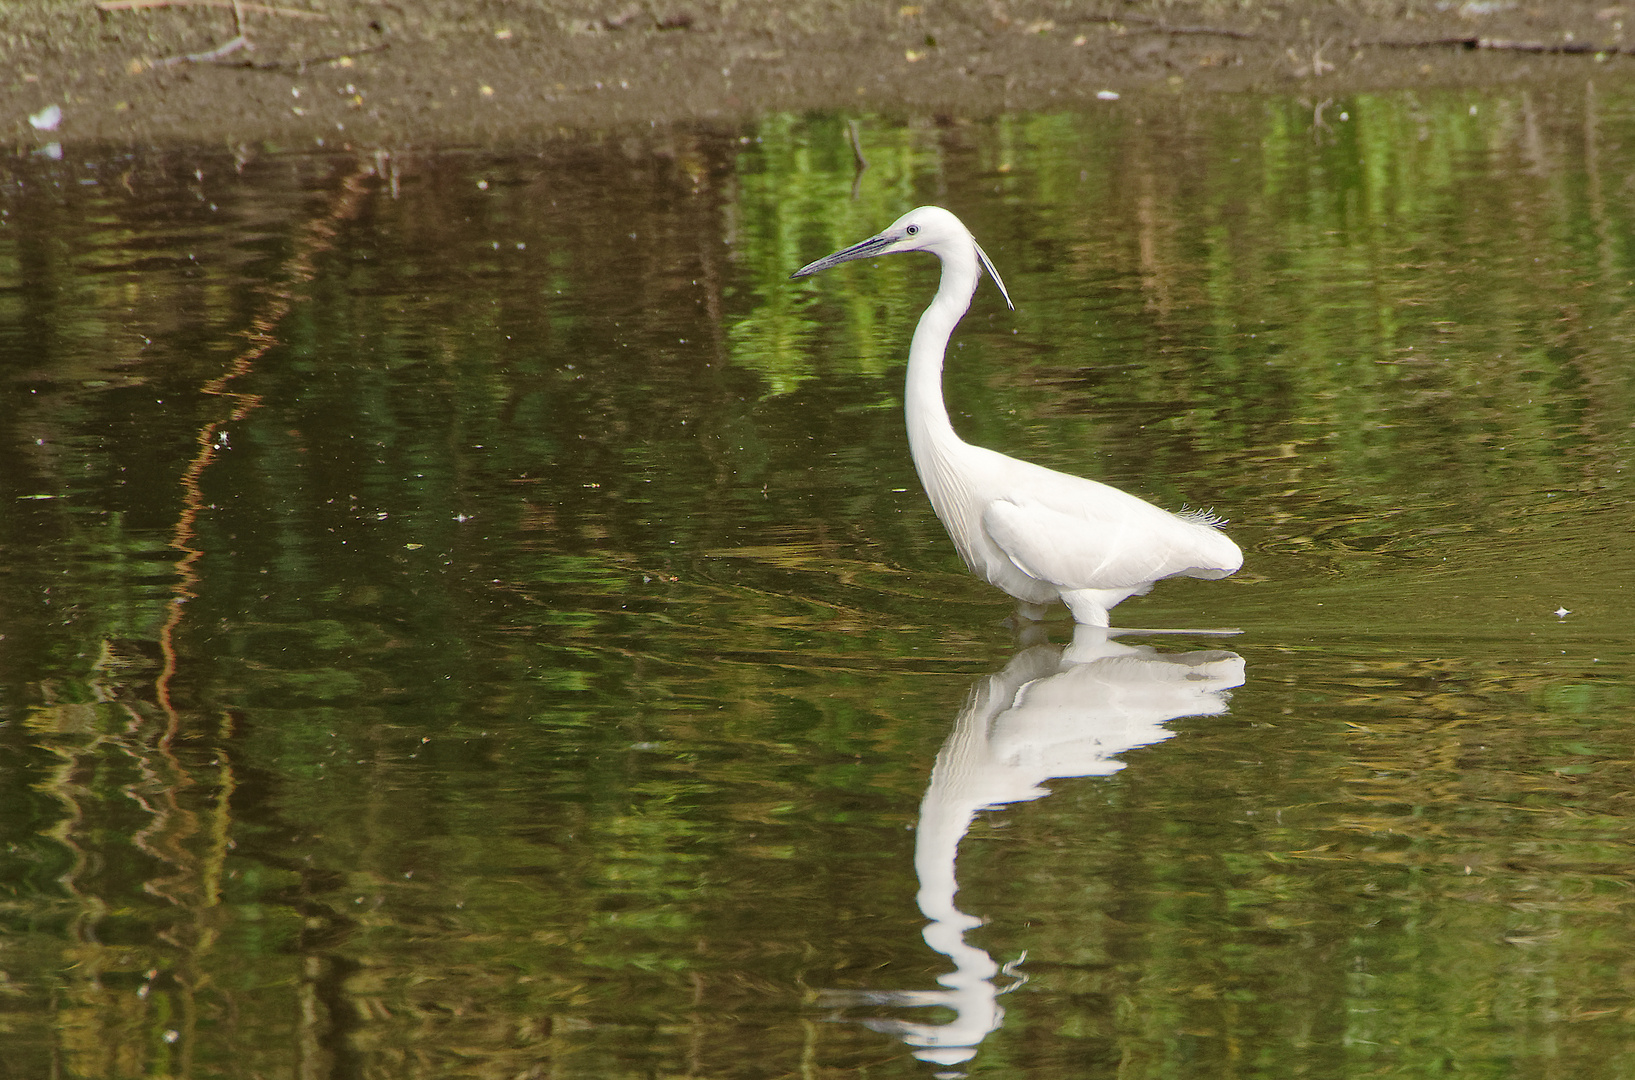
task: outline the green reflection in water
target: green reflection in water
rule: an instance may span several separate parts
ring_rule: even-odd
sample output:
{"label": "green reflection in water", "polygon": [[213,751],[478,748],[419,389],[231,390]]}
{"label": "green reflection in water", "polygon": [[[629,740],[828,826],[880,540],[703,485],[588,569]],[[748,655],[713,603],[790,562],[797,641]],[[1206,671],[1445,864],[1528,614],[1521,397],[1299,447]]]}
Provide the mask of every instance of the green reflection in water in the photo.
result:
{"label": "green reflection in water", "polygon": [[935,279],[932,261],[896,260],[790,283],[788,271],[932,200],[962,214],[1013,287],[1015,314],[985,290],[956,339],[947,378],[954,423],[972,441],[1230,517],[1249,564],[1227,583],[1168,583],[1119,614],[1146,626],[1238,625],[1246,678],[1225,715],[1170,720],[1176,738],[1123,753],[1124,769],[977,815],[957,849],[958,909],[987,919],[963,940],[1024,976],[968,1066],[995,1075],[1630,1075],[1629,850],[1631,498],[1632,102],[1576,87],[1571,92],[1357,97],[1322,108],[1265,98],[968,123],[860,124],[869,167],[856,191],[843,119],[774,117],[744,132],[673,133],[645,145],[566,141],[534,153],[314,158],[168,154],[12,162],[0,176],[0,635],[0,974],[7,1064],[27,1075],[834,1074],[925,1075],[892,1032],[832,1020],[824,995],[934,990],[950,961],[921,940],[915,825],[937,756],[969,693],[1014,658],[1003,598],[967,577],[917,487],[896,411],[908,332]]}

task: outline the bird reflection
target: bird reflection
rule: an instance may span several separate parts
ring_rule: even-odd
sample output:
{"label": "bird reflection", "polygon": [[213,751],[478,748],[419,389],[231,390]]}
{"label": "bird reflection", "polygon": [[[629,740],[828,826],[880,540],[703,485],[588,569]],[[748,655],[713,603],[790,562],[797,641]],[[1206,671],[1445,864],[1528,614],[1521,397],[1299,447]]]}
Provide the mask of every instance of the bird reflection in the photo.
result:
{"label": "bird reflection", "polygon": [[880,1017],[859,1018],[856,1022],[901,1039],[917,1058],[945,1069],[938,1077],[959,1077],[958,1066],[974,1057],[981,1042],[1004,1022],[1000,996],[1022,982],[1013,965],[1002,968],[985,950],[964,940],[966,933],[987,920],[964,913],[955,905],[957,848],[979,812],[1049,795],[1043,784],[1053,778],[1112,775],[1126,766],[1116,755],[1173,737],[1163,723],[1179,717],[1225,713],[1229,690],[1244,682],[1244,662],[1238,654],[1222,650],[1168,653],[1115,641],[1105,628],[1078,625],[1069,647],[1038,644],[1021,650],[1003,670],[976,683],[937,757],[921,806],[915,849],[919,907],[929,921],[922,932],[927,945],[954,961],[954,970],[937,978],[942,989],[901,991],[833,990],[821,993],[818,1004],[837,1010],[832,1019],[847,1019],[839,1010],[856,1007],[914,1008],[940,1006],[953,1011],[953,1019],[939,1023]]}

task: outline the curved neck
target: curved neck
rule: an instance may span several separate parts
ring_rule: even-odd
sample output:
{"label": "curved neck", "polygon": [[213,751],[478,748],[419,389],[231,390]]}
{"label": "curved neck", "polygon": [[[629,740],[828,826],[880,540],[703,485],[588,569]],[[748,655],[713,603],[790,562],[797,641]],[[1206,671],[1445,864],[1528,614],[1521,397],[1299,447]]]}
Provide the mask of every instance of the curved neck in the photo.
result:
{"label": "curved neck", "polygon": [[966,312],[979,280],[979,269],[973,245],[949,253],[937,252],[942,264],[940,284],[935,296],[920,318],[911,341],[905,391],[905,409],[911,450],[918,462],[924,440],[957,439],[948,416],[943,396],[941,378],[946,350],[952,331]]}

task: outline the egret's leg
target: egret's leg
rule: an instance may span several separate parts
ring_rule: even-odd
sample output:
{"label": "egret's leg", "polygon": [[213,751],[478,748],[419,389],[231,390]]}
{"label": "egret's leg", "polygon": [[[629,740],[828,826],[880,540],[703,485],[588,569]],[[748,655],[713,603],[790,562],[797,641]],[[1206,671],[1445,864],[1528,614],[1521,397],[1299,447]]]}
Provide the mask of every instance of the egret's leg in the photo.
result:
{"label": "egret's leg", "polygon": [[1039,622],[1045,619],[1049,610],[1050,604],[1037,604],[1019,600],[1015,604],[1015,610],[1019,619],[1031,622]]}
{"label": "egret's leg", "polygon": [[1103,590],[1086,589],[1064,592],[1061,597],[1072,613],[1076,622],[1091,626],[1106,627],[1110,625],[1109,609],[1123,599],[1129,593],[1115,590]]}

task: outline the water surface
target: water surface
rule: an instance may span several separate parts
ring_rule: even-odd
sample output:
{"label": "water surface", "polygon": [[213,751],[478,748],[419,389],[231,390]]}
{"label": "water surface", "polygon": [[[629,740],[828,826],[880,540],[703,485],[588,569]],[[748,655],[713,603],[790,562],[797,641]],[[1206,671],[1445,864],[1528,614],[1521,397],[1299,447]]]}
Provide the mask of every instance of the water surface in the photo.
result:
{"label": "water surface", "polygon": [[[1113,104],[1098,112],[936,123],[860,118],[869,169],[857,179],[842,117],[772,117],[757,126],[491,150],[310,156],[268,148],[11,159],[0,173],[0,987],[6,1075],[125,1076],[1110,1076],[1635,1076],[1635,982],[1630,981],[1633,529],[1635,97],[1588,85],[1457,95]],[[1170,582],[1114,613],[1120,626],[1243,629],[1241,634],[1088,639],[1060,619],[1017,639],[1004,598],[966,574],[917,487],[900,422],[902,358],[935,263],[901,257],[791,283],[788,272],[925,201],[960,212],[1006,277],[1017,312],[984,285],[952,348],[946,388],[956,426],[971,441],[1228,517],[1248,563],[1228,582]]]}

